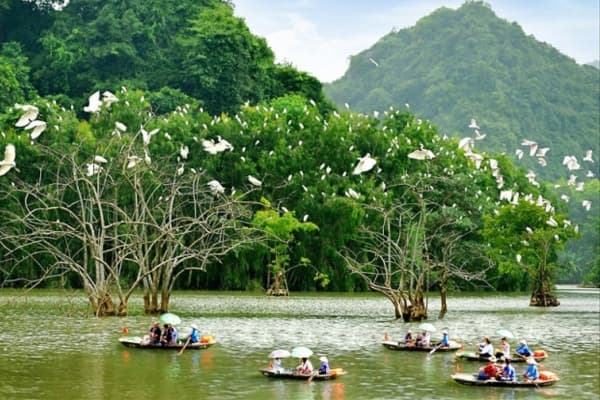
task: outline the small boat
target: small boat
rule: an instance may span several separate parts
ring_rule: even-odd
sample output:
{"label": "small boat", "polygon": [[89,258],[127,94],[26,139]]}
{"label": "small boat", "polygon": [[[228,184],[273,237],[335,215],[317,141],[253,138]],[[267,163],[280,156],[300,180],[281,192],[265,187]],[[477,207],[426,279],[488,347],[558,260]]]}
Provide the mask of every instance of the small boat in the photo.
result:
{"label": "small boat", "polygon": [[[475,352],[460,352],[456,354],[456,358],[459,358],[467,361],[471,361],[488,362],[490,357],[482,356]],[[537,350],[534,354],[534,357],[537,362],[539,362],[547,358],[547,354],[545,351],[541,351]],[[527,358],[523,358],[515,354],[511,359],[511,363],[516,363],[525,362]],[[501,359],[498,359],[498,362],[501,362]]]}
{"label": "small boat", "polygon": [[403,342],[390,341],[388,340],[382,342],[383,346],[389,349],[399,351],[413,351],[430,352],[436,349],[436,352],[444,352],[455,351],[461,348],[460,344],[454,341],[450,341],[449,347],[442,347],[432,346],[424,347],[412,345],[407,345]]}
{"label": "small boat", "polygon": [[[135,348],[159,350],[159,349],[168,350],[181,350],[184,346],[186,342],[179,342],[175,344],[161,345],[157,345],[151,344],[143,338],[139,337],[122,337],[118,338],[119,342],[127,347]],[[216,342],[213,336],[202,336],[200,343],[190,343],[186,346],[185,350],[194,350],[205,349],[215,344]]]}
{"label": "small boat", "polygon": [[330,380],[335,379],[346,374],[346,372],[341,368],[337,368],[331,369],[328,374],[320,374],[316,373],[312,374],[301,374],[297,373],[293,370],[287,370],[279,372],[269,368],[261,369],[259,370],[264,376],[272,378],[288,379],[305,380]]}
{"label": "small boat", "polygon": [[532,381],[526,380],[520,380],[512,382],[493,379],[483,380],[477,380],[477,374],[463,373],[458,373],[451,375],[452,379],[461,384],[475,386],[486,386],[509,387],[534,387],[549,386],[559,381],[559,378],[552,374],[552,377],[548,379],[540,379]]}

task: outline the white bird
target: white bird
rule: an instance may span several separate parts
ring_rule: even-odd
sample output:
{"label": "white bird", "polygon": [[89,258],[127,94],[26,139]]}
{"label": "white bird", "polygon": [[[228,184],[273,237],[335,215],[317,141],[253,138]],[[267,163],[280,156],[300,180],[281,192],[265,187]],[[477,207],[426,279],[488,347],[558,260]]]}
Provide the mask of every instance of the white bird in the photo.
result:
{"label": "white bird", "polygon": [[480,128],[477,124],[476,120],[473,117],[470,121],[470,123],[468,127],[474,129],[480,129]]}
{"label": "white bird", "polygon": [[550,217],[546,222],[549,226],[556,227],[558,226],[558,224],[551,215]]}
{"label": "white bird", "polygon": [[564,194],[563,193],[560,197],[560,199],[566,202],[569,202],[570,198],[568,195]]}
{"label": "white bird", "polygon": [[184,165],[182,164],[177,170],[176,172],[178,176],[181,176],[184,172]]}
{"label": "white bird", "polygon": [[595,174],[590,170],[588,170],[587,174],[586,172],[586,177],[587,177],[591,178],[595,176]]}
{"label": "white bird", "polygon": [[592,163],[594,162],[592,156],[592,150],[587,150],[583,159],[583,161],[587,161]]}
{"label": "white bird", "polygon": [[370,61],[377,67],[379,67],[379,63],[372,58],[369,57],[369,61]]}
{"label": "white bird", "polygon": [[33,140],[37,139],[45,130],[47,126],[46,122],[38,120],[35,120],[28,124],[24,129],[27,130],[31,130],[30,137]]}
{"label": "white bird", "polygon": [[545,157],[547,152],[551,149],[547,147],[545,148],[538,149],[536,153],[536,157]]}
{"label": "white bird", "polygon": [[500,200],[505,200],[509,202],[510,202],[513,194],[512,195],[512,190],[508,189],[509,190],[502,190],[500,193]]}
{"label": "white bird", "polygon": [[97,163],[107,163],[107,159],[102,156],[98,155],[95,155],[94,158],[94,162]]}
{"label": "white bird", "polygon": [[470,152],[465,153],[465,156],[472,160],[475,164],[476,165],[476,169],[479,169],[483,160],[483,156],[479,154],[475,153],[473,153],[469,151]]}
{"label": "white bird", "polygon": [[140,157],[136,156],[128,156],[128,162],[126,166],[127,169],[132,168],[136,166],[142,160]]}
{"label": "white bird", "polygon": [[102,171],[102,166],[98,164],[94,163],[87,163],[86,166],[87,166],[87,170],[86,174],[89,178],[90,177]]}
{"label": "white bird", "polygon": [[587,209],[585,210],[588,211],[589,211],[591,207],[591,203],[592,204],[590,200],[583,200],[582,203],[583,208]]}
{"label": "white bird", "polygon": [[119,100],[112,92],[108,91],[104,91],[102,94],[102,102],[108,107],[110,107],[111,104],[119,101]]}
{"label": "white bird", "polygon": [[88,105],[83,107],[83,111],[91,113],[95,113],[99,112],[102,105],[102,101],[100,99],[100,92],[96,90],[88,99]]}
{"label": "white bird", "polygon": [[579,170],[580,166],[575,156],[564,156],[562,164],[564,165],[570,170]]}
{"label": "white bird", "polygon": [[355,167],[353,171],[353,175],[358,175],[364,172],[366,172],[370,170],[375,166],[376,162],[376,160],[371,157],[369,152],[365,156],[358,159],[359,161]]}
{"label": "white bird", "polygon": [[533,230],[528,226],[525,228],[528,234],[532,234],[533,232]]}
{"label": "white bird", "polygon": [[251,175],[248,176],[248,181],[253,185],[258,187],[262,186],[262,182],[256,178]]}
{"label": "white bird", "polygon": [[522,257],[520,254],[517,254],[516,257],[516,261],[519,263],[521,263]]}
{"label": "white bird", "polygon": [[306,214],[303,216],[303,222],[306,222],[308,220],[309,216],[310,215]]}
{"label": "white bird", "polygon": [[125,132],[127,129],[126,125],[118,121],[116,121],[115,124],[116,129],[122,132]]}
{"label": "white bird", "polygon": [[486,136],[486,134],[481,134],[479,130],[475,129],[475,140],[481,140],[485,138]]}
{"label": "white bird", "polygon": [[189,154],[189,150],[188,146],[182,146],[180,149],[180,154],[183,159],[187,159],[187,158]]}
{"label": "white bird", "polygon": [[431,151],[423,148],[423,149],[416,150],[408,154],[408,158],[414,159],[417,160],[426,160],[435,158],[435,154]]}
{"label": "white bird", "polygon": [[360,195],[360,194],[356,192],[356,191],[351,188],[349,188],[345,193],[346,196],[351,198],[358,199],[359,199]]}
{"label": "white bird", "polygon": [[471,150],[472,146],[474,145],[474,141],[473,138],[469,137],[465,137],[460,140],[458,146],[459,149],[462,149],[467,152]]}
{"label": "white bird", "polygon": [[541,157],[538,157],[538,163],[543,167],[547,166],[547,162],[545,158]]}
{"label": "white bird", "polygon": [[518,159],[521,159],[522,158],[524,153],[523,150],[519,149],[517,149],[516,148],[515,153]]}
{"label": "white bird", "polygon": [[148,146],[152,137],[159,132],[160,129],[158,128],[151,130],[153,131],[148,132],[142,127],[140,127],[141,132],[142,134],[142,138],[144,146]]}
{"label": "white bird", "polygon": [[222,194],[226,191],[225,190],[223,186],[221,185],[219,181],[215,180],[212,180],[207,183],[213,195]]}
{"label": "white bird", "polygon": [[20,128],[24,127],[36,119],[39,113],[39,109],[35,106],[31,105],[25,105],[15,104],[15,108],[19,109],[24,111],[24,113],[15,124],[15,126]]}
{"label": "white bird", "polygon": [[5,175],[11,168],[15,167],[15,163],[16,155],[15,146],[12,144],[7,144],[5,149],[5,153],[4,158],[0,163],[0,176]]}

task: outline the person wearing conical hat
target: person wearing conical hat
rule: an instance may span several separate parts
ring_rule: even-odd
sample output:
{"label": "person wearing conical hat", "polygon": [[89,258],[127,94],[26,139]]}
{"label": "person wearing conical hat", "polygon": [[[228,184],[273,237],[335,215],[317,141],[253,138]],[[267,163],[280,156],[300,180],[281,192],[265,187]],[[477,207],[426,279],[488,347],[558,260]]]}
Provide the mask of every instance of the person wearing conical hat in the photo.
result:
{"label": "person wearing conical hat", "polygon": [[537,367],[537,363],[533,357],[528,357],[526,362],[528,364],[527,368],[523,374],[524,379],[529,380],[537,380],[539,377],[539,372]]}
{"label": "person wearing conical hat", "polygon": [[327,357],[323,356],[322,356],[318,358],[321,362],[321,364],[318,370],[318,373],[321,374],[328,374],[330,371],[330,369]]}

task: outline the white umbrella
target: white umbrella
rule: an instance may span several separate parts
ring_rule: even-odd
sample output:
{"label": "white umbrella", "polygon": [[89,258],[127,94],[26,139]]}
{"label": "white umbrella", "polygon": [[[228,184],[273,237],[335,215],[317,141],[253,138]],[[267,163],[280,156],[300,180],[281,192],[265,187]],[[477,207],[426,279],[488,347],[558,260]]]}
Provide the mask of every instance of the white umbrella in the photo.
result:
{"label": "white umbrella", "polygon": [[435,332],[436,330],[435,326],[430,323],[421,323],[418,328],[419,330],[423,330],[429,332]]}
{"label": "white umbrella", "polygon": [[178,325],[181,323],[181,319],[175,314],[171,313],[163,313],[159,318],[160,323],[163,324],[167,324]]}
{"label": "white umbrella", "polygon": [[306,358],[310,357],[313,353],[309,348],[305,347],[294,347],[296,348],[292,349],[291,356],[297,358]]}
{"label": "white umbrella", "polygon": [[502,328],[496,331],[497,334],[502,337],[506,337],[508,339],[513,339],[514,337],[514,335],[510,330]]}
{"label": "white umbrella", "polygon": [[280,349],[276,349],[278,350],[274,350],[269,354],[268,358],[272,359],[277,358],[287,358],[291,356],[291,354],[288,350]]}

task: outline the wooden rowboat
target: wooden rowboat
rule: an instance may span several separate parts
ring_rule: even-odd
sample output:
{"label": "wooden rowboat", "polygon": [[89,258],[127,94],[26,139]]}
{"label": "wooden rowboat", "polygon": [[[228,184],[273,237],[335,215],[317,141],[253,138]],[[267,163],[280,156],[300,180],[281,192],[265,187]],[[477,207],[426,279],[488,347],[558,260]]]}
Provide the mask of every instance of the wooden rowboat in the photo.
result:
{"label": "wooden rowboat", "polygon": [[297,373],[293,370],[287,370],[280,372],[278,372],[272,369],[266,368],[264,369],[260,369],[260,371],[264,376],[272,378],[304,380],[309,380],[312,376],[312,380],[330,380],[335,379],[346,374],[346,371],[340,368],[331,369],[329,374],[320,374],[316,373],[312,374],[301,374]]}
{"label": "wooden rowboat", "polygon": [[[485,356],[485,357],[480,356],[477,352],[460,352],[456,354],[456,358],[458,358],[469,361],[489,362],[489,357]],[[511,363],[518,363],[525,362],[527,358],[522,358],[518,355],[514,355],[511,359]],[[545,353],[543,356],[533,356],[538,363],[548,357]],[[496,359],[500,362],[501,362],[501,359]]]}
{"label": "wooden rowboat", "polygon": [[[181,350],[185,344],[185,342],[181,343],[165,345],[154,345],[147,342],[141,337],[120,337],[119,342],[127,347],[144,349],[161,350]],[[208,336],[211,339],[207,339],[198,343],[190,343],[186,346],[186,350],[194,350],[205,349],[215,344],[216,342],[213,337]]]}
{"label": "wooden rowboat", "polygon": [[551,385],[559,381],[561,379],[556,378],[544,380],[539,379],[534,381],[522,380],[514,381],[516,382],[498,380],[494,379],[482,380],[477,380],[477,374],[461,373],[450,375],[456,382],[466,385],[477,386],[486,386],[509,387],[538,387]]}
{"label": "wooden rowboat", "polygon": [[439,347],[435,346],[423,347],[413,345],[409,346],[402,342],[390,341],[383,341],[382,344],[387,348],[392,350],[401,351],[413,351],[430,352],[434,349],[436,349],[436,352],[444,352],[455,351],[461,348],[461,346],[458,342],[450,341],[449,347]]}

